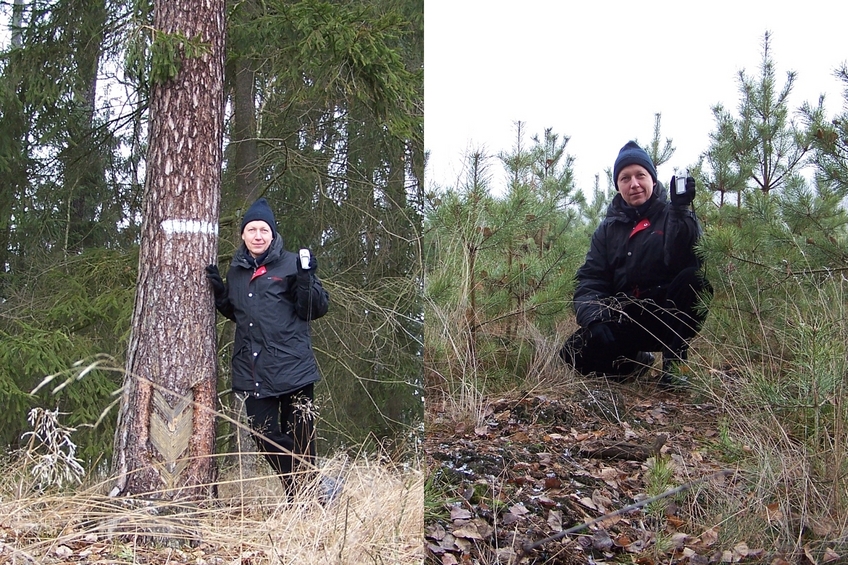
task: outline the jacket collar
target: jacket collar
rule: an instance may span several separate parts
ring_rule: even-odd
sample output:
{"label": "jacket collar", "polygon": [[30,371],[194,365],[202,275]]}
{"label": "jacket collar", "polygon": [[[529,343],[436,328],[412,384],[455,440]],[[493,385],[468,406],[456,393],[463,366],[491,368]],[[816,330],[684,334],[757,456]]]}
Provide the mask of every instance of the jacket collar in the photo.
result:
{"label": "jacket collar", "polygon": [[644,204],[638,208],[631,207],[622,198],[620,193],[616,193],[607,210],[607,217],[611,219],[622,221],[636,221],[643,217],[650,217],[657,211],[665,207],[668,201],[666,189],[662,183],[657,182],[652,195],[645,208],[640,215],[640,208],[644,207]]}
{"label": "jacket collar", "polygon": [[245,268],[254,269],[263,265],[267,265],[276,260],[282,255],[283,247],[282,237],[278,232],[267,251],[261,256],[255,259],[251,255],[243,242],[233,259],[233,264]]}

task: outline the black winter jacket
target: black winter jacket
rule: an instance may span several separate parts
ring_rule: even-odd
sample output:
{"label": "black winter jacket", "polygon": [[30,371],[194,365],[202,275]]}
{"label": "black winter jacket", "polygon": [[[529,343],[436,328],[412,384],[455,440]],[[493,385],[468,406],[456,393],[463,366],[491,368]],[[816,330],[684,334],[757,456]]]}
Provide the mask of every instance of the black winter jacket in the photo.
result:
{"label": "black winter jacket", "polygon": [[673,206],[667,199],[663,184],[657,183],[644,215],[640,216],[638,210],[626,204],[620,194],[616,194],[607,211],[607,215],[593,234],[586,260],[576,274],[577,283],[574,295],[574,305],[579,326],[588,327],[593,321],[609,321],[616,313],[609,308],[608,298],[621,294],[636,298],[662,298],[666,287],[684,268],[701,266],[693,248],[701,233],[701,228],[693,211],[686,207]]}
{"label": "black winter jacket", "polygon": [[300,284],[297,278],[297,254],[284,250],[281,236],[277,234],[257,269],[243,244],[232,260],[227,276],[228,298],[216,305],[222,314],[236,323],[232,365],[232,387],[234,391],[249,392],[261,398],[290,393],[320,379],[312,347],[308,321],[319,318],[328,312],[329,298],[316,275],[312,274],[308,284]]}

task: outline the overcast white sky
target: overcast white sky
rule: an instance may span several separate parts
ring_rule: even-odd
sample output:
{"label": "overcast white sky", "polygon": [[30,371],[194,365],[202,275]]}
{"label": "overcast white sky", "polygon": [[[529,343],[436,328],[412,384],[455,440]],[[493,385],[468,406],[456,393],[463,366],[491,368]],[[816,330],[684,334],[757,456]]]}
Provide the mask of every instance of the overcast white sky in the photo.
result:
{"label": "overcast white sky", "polygon": [[[425,174],[426,188],[455,186],[462,173],[463,157],[470,149],[483,148],[491,154],[511,149],[515,138],[514,121],[526,122],[527,140],[547,127],[570,139],[566,151],[576,157],[575,172],[578,187],[590,192],[595,174],[599,174],[612,165],[620,147],[633,138],[646,145],[651,139],[655,113],[662,113],[662,136],[672,138],[677,151],[670,162],[658,170],[661,181],[674,174],[673,167],[694,163],[709,144],[708,135],[714,125],[711,109],[717,102],[734,111],[739,103],[738,70],[757,77],[762,57],[762,41],[766,29],[772,32],[770,48],[781,87],[789,70],[797,71],[791,106],[814,101],[824,92],[829,116],[843,110],[842,86],[832,72],[848,59],[848,4],[842,0],[809,0],[791,3],[755,0],[672,1],[460,0],[425,0],[425,146],[431,155]],[[496,190],[504,185],[501,165],[493,161],[491,171]]]}

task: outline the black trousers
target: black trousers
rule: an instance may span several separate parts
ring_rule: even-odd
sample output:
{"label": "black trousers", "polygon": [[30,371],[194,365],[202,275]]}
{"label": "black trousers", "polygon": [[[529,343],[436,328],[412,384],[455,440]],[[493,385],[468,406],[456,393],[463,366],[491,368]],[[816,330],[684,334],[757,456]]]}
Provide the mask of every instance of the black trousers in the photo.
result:
{"label": "black trousers", "polygon": [[295,490],[294,474],[302,466],[308,469],[310,465],[314,465],[316,454],[313,405],[314,393],[314,385],[310,384],[292,393],[273,397],[259,398],[248,396],[245,401],[245,407],[251,428],[263,436],[254,436],[259,450],[263,452],[270,465],[280,477],[289,495],[293,494]]}
{"label": "black trousers", "polygon": [[682,271],[667,287],[655,289],[638,297],[621,294],[606,300],[604,304],[611,315],[610,328],[615,338],[613,344],[599,344],[590,339],[588,330],[582,327],[568,338],[560,352],[561,359],[582,374],[599,373],[610,375],[622,375],[631,373],[636,368],[633,362],[639,352],[662,351],[664,363],[686,360],[690,340],[696,336],[706,318],[705,303],[699,307],[702,298],[707,299],[712,296],[712,287],[694,267]]}

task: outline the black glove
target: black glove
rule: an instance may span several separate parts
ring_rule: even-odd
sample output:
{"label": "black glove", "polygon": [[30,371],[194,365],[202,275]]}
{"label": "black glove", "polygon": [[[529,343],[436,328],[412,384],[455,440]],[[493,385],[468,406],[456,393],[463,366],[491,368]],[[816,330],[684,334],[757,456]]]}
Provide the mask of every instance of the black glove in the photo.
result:
{"label": "black glove", "polygon": [[218,269],[217,265],[209,265],[205,268],[206,272],[206,277],[212,287],[216,301],[217,302],[223,301],[227,296],[227,290]]}
{"label": "black glove", "polygon": [[300,287],[309,287],[311,284],[311,275],[317,271],[317,260],[310,250],[309,268],[305,269],[302,267],[299,255],[296,262],[297,268],[297,280]]}
{"label": "black glove", "polygon": [[615,341],[615,336],[609,324],[604,322],[593,322],[588,328],[589,340],[593,345],[601,347],[612,345]]}
{"label": "black glove", "polygon": [[676,183],[677,177],[673,176],[671,180],[669,188],[671,197],[671,201],[673,205],[683,207],[689,206],[693,201],[695,197],[696,187],[695,179],[691,176],[687,176],[685,180],[685,191],[682,193],[678,193]]}

